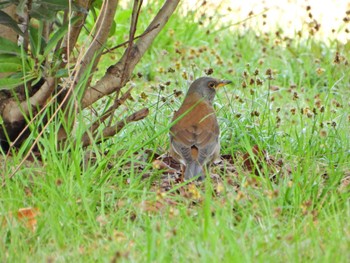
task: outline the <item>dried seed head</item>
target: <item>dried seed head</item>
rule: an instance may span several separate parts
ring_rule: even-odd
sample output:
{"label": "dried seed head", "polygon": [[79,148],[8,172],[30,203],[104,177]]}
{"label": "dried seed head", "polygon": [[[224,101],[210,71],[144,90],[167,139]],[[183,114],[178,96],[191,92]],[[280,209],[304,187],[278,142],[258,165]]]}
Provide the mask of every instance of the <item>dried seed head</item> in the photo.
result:
{"label": "dried seed head", "polygon": [[293,95],[293,100],[297,100],[299,97],[297,92],[294,92]]}
{"label": "dried seed head", "polygon": [[261,114],[257,111],[255,110],[251,112],[251,117],[257,116],[255,117],[257,117]]}
{"label": "dried seed head", "polygon": [[178,96],[182,95],[182,91],[179,91],[175,89],[173,91],[175,97],[180,97]]}
{"label": "dried seed head", "polygon": [[243,77],[246,78],[250,75],[248,73],[245,69],[243,72]]}
{"label": "dried seed head", "polygon": [[321,107],[321,100],[320,99],[316,99],[315,102],[316,107],[319,108]]}
{"label": "dried seed head", "polygon": [[258,86],[264,85],[263,84],[263,80],[259,78],[257,78],[256,81]]}
{"label": "dried seed head", "polygon": [[143,91],[140,95],[140,96],[142,100],[146,100],[148,97],[148,95],[144,92]]}
{"label": "dried seed head", "polygon": [[333,61],[335,64],[339,64],[340,62],[340,56],[339,52],[336,52],[336,53],[335,57]]}
{"label": "dried seed head", "polygon": [[328,134],[327,131],[322,129],[321,131],[320,129],[320,137],[324,138],[327,137]]}
{"label": "dried seed head", "polygon": [[272,70],[273,69],[269,68],[267,69],[265,74],[268,76],[271,76],[272,74]]}

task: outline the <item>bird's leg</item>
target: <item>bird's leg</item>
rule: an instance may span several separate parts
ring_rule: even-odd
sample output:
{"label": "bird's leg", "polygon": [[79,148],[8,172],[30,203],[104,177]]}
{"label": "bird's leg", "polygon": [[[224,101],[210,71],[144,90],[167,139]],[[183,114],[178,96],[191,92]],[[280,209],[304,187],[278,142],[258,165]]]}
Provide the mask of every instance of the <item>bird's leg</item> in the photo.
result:
{"label": "bird's leg", "polygon": [[184,179],[185,167],[182,163],[181,165],[181,169],[180,182],[184,182]]}

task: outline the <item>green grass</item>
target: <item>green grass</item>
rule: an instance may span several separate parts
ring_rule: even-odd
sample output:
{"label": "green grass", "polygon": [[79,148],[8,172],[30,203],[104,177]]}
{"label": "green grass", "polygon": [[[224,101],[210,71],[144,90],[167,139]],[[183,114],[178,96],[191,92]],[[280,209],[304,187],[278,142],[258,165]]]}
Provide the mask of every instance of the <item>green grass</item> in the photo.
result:
{"label": "green grass", "polygon": [[[0,214],[4,220],[9,220],[9,213],[24,207],[36,207],[41,211],[37,218],[37,229],[33,232],[20,223],[6,223],[0,229],[0,260],[6,262],[108,262],[113,259],[128,262],[346,262],[350,257],[350,201],[350,186],[342,187],[342,180],[349,172],[349,120],[350,47],[333,40],[324,43],[312,37],[285,39],[272,33],[264,35],[250,29],[243,29],[239,26],[207,34],[208,27],[193,22],[193,14],[189,14],[187,19],[176,13],[137,68],[132,80],[136,85],[133,102],[128,102],[128,113],[147,105],[151,114],[143,121],[129,125],[112,139],[90,148],[96,155],[96,160],[82,168],[85,151],[79,147],[71,147],[70,151],[56,152],[54,144],[55,125],[51,125],[40,143],[44,166],[27,165],[20,169],[1,191]],[[219,91],[215,103],[221,128],[222,154],[235,155],[236,174],[222,172],[223,183],[218,195],[218,185],[208,179],[196,191],[200,198],[187,197],[174,191],[160,193],[154,185],[160,182],[160,172],[153,169],[144,150],[162,154],[167,151],[169,121],[185,95],[175,97],[173,89],[186,92],[190,79],[205,75],[204,70],[213,68],[213,76],[232,80],[234,84]],[[267,151],[273,158],[282,160],[283,164],[280,173],[275,166],[263,161],[259,176],[244,169],[240,155],[251,152],[254,144]],[[20,154],[4,164],[9,169],[21,160]],[[74,133],[79,138],[85,127],[80,123]],[[339,63],[333,63],[337,51],[341,57]],[[265,73],[269,68],[273,72],[271,81]],[[139,94],[142,90],[148,96],[145,100]],[[3,169],[3,177],[9,176],[10,172]],[[164,91],[159,88],[160,84],[165,86]],[[176,72],[167,72],[170,67]],[[151,174],[146,180],[141,177]],[[136,77],[138,71],[143,77]]]}

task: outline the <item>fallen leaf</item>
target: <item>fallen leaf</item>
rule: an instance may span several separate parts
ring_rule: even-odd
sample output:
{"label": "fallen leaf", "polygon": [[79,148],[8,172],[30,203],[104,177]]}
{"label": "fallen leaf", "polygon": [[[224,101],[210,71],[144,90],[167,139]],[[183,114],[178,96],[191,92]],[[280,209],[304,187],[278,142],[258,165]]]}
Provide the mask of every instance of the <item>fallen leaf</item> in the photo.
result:
{"label": "fallen leaf", "polygon": [[24,223],[27,228],[33,231],[35,231],[37,226],[37,220],[36,218],[39,214],[39,210],[38,208],[28,207],[26,208],[22,208],[17,211],[17,217],[19,220],[20,221]]}

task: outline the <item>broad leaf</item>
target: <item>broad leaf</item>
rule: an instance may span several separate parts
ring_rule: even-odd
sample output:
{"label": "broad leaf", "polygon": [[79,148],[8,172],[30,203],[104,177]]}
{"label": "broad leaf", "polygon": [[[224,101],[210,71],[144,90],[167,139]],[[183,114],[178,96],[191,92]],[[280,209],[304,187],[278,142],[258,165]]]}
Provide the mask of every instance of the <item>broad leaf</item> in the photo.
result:
{"label": "broad leaf", "polygon": [[10,63],[0,63],[0,72],[2,73],[17,72],[22,70],[22,65],[20,64],[14,63],[8,62]]}
{"label": "broad leaf", "polygon": [[0,81],[0,90],[7,90],[12,89],[18,86],[23,84],[23,79],[11,78],[1,78]]}
{"label": "broad leaf", "polygon": [[10,76],[3,78],[0,79],[0,90],[7,90],[12,89],[24,84],[26,80],[26,82],[27,82],[37,78],[38,76],[31,74],[27,75],[24,81],[23,73],[19,72],[14,74],[13,74]]}
{"label": "broad leaf", "polygon": [[14,30],[18,34],[23,36],[23,33],[19,27],[16,21],[9,16],[9,15],[4,12],[0,10],[0,24],[2,24]]}
{"label": "broad leaf", "polygon": [[5,38],[1,37],[0,38],[0,54],[9,54],[14,55],[21,56],[21,48],[15,43]]}
{"label": "broad leaf", "polygon": [[6,55],[0,55],[0,72],[14,72],[12,73],[19,72],[23,72],[23,65],[25,68],[25,72],[29,72],[32,71],[33,68],[30,63],[26,60],[23,61],[22,58],[16,56]]}

